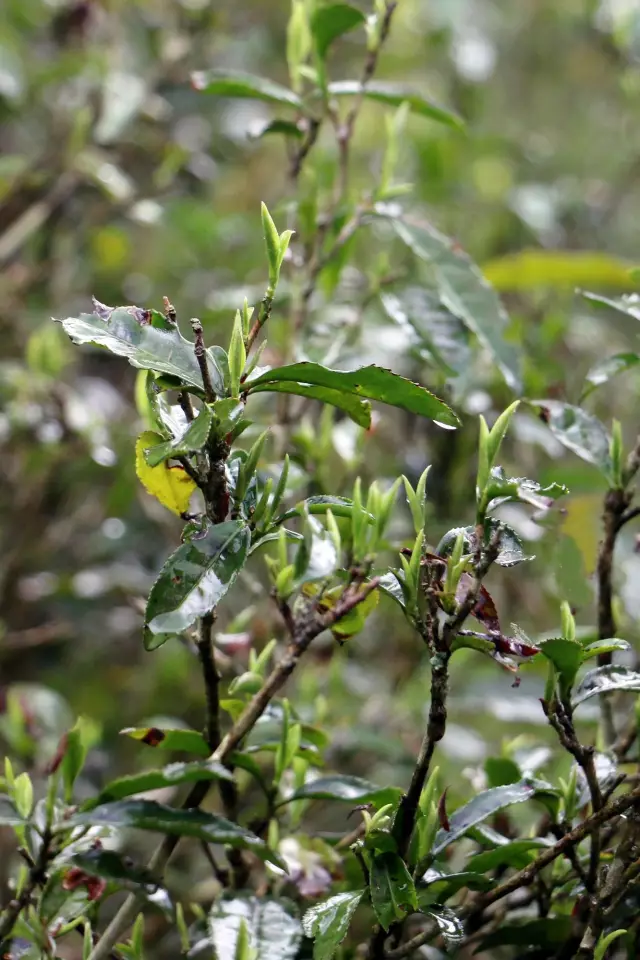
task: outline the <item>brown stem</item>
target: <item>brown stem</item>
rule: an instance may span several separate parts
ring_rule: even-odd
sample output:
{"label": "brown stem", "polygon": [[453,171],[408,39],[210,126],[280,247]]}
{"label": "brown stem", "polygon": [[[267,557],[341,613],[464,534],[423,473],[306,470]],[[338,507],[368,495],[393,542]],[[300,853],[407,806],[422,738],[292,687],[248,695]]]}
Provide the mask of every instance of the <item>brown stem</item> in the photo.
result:
{"label": "brown stem", "polygon": [[46,871],[50,856],[50,849],[52,836],[48,827],[44,832],[39,855],[36,861],[30,870],[26,880],[18,896],[10,902],[0,916],[0,948],[10,935],[22,911],[28,906],[35,891],[46,882],[47,876]]}
{"label": "brown stem", "polygon": [[194,351],[200,370],[203,382],[205,399],[207,403],[211,403],[215,401],[216,395],[211,381],[211,377],[207,359],[206,347],[204,342],[204,338],[202,325],[199,319],[195,318],[190,321],[195,338],[195,347]]}

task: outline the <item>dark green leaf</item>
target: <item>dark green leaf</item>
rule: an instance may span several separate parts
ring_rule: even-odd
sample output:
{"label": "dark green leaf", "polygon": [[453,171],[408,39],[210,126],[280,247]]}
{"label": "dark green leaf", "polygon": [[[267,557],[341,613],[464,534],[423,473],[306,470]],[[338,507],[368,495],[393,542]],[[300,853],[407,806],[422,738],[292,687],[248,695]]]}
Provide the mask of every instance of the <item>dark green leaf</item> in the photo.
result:
{"label": "dark green leaf", "polygon": [[64,829],[77,826],[98,825],[147,830],[166,834],[191,837],[211,843],[225,844],[236,848],[249,849],[261,858],[284,868],[278,856],[267,848],[264,842],[250,831],[222,817],[207,813],[198,809],[179,809],[150,800],[130,799],[104,804],[90,811],[77,813],[63,823]]}
{"label": "dark green leaf", "polygon": [[263,383],[254,389],[251,383],[251,393],[274,392],[296,395],[326,403],[344,411],[357,424],[368,429],[371,423],[371,409],[368,401],[359,399],[352,394],[320,386],[316,386],[292,381],[281,381],[283,382]]}
{"label": "dark green leaf", "polygon": [[534,851],[549,845],[546,841],[539,838],[533,838],[526,840],[517,840],[500,846],[495,849],[482,852],[473,857],[468,861],[467,866],[470,871],[483,874],[505,866],[522,869],[535,857]]}
{"label": "dark green leaf", "polygon": [[188,782],[211,780],[222,780],[233,781],[233,774],[221,764],[210,761],[205,762],[175,763],[167,765],[163,769],[146,771],[114,780],[101,790],[98,796],[83,804],[82,809],[87,810],[107,802],[122,799],[135,794]]}
{"label": "dark green leaf", "polygon": [[611,469],[610,452],[610,438],[603,424],[595,417],[578,407],[556,400],[538,400],[529,402],[540,410],[540,417],[549,427],[554,436],[568,449],[577,454],[580,458],[597,466],[605,473]]}
{"label": "dark green leaf", "polygon": [[477,794],[472,800],[449,816],[449,830],[439,829],[431,852],[435,856],[466,833],[469,829],[479,824],[505,807],[532,799],[538,794],[553,794],[554,790],[547,784],[538,781],[525,779],[518,783],[490,789]]}
{"label": "dark green leaf", "polygon": [[459,318],[441,304],[437,292],[421,287],[409,287],[397,292],[381,294],[381,302],[388,316],[402,328],[411,330],[423,357],[440,368],[445,375],[453,377],[462,373],[469,368],[471,361],[470,336],[468,329]]}
{"label": "dark green leaf", "polygon": [[406,606],[406,602],[401,583],[396,572],[390,571],[379,578],[379,588],[388,596],[392,599],[405,611]]}
{"label": "dark green leaf", "polygon": [[[134,367],[156,371],[176,377],[182,383],[203,390],[202,379],[194,351],[194,344],[182,337],[176,325],[161,328],[148,321],[147,316],[152,312],[133,307],[104,308],[100,313],[84,314],[59,321],[71,339],[78,344],[92,343],[106,347],[113,353],[127,358]],[[210,355],[208,364],[214,390],[218,393],[225,391],[222,376]]]}
{"label": "dark green leaf", "polygon": [[635,367],[640,363],[640,354],[629,352],[613,355],[595,364],[588,372],[586,378],[591,387],[583,392],[586,394],[596,387],[606,383],[614,377]]}
{"label": "dark green leaf", "polygon": [[115,851],[102,849],[94,849],[74,855],[67,862],[92,876],[129,885],[132,884],[146,888],[152,891],[160,885],[159,880],[148,870],[133,863],[128,857],[124,857]]}
{"label": "dark green leaf", "polygon": [[303,916],[302,923],[305,936],[314,940],[313,960],[331,960],[340,944],[347,934],[352,917],[364,894],[364,890],[340,893],[324,902],[309,908]]}
{"label": "dark green leaf", "polygon": [[183,543],[166,562],[151,590],[146,608],[145,645],[149,650],[159,646],[171,635],[186,629],[200,616],[212,610],[227,592],[245,563],[250,543],[250,531],[242,521],[234,520],[210,526],[204,537]]}
{"label": "dark green leaf", "polygon": [[583,663],[601,654],[610,653],[620,650],[626,650],[630,649],[630,644],[625,640],[616,638],[594,641],[583,648],[582,659]]}
{"label": "dark green leaf", "polygon": [[238,768],[247,772],[253,777],[264,792],[268,793],[269,788],[261,767],[257,761],[251,756],[241,751],[234,751],[229,755],[228,759],[229,767]]}
{"label": "dark green leaf", "polygon": [[213,421],[213,413],[208,405],[204,404],[202,409],[193,422],[188,425],[182,436],[150,448],[145,455],[146,462],[153,467],[168,459],[187,455],[193,452],[201,450],[207,442]]}
{"label": "dark green leaf", "polygon": [[346,801],[352,803],[374,803],[378,806],[397,802],[402,793],[401,788],[391,787],[380,787],[368,781],[358,777],[345,775],[334,775],[319,778],[304,785],[287,798],[287,802],[300,799],[321,799]]}
{"label": "dark green leaf", "polygon": [[[510,567],[535,558],[525,553],[522,541],[513,528],[498,519],[492,517],[485,520],[485,542],[489,542],[496,531],[500,531],[499,553],[495,563],[505,567]],[[463,531],[465,535],[463,549],[464,553],[471,554],[476,550],[476,527],[469,526],[464,528],[459,527],[451,529],[443,536],[436,549],[438,556],[447,557],[451,554],[459,532]]]}
{"label": "dark green leaf", "polygon": [[528,921],[518,924],[501,924],[499,928],[483,938],[476,949],[475,953],[483,952],[500,946],[513,945],[521,947],[532,946],[554,953],[556,949],[570,938],[572,927],[572,919],[568,916],[561,917],[547,917],[543,919]]}
{"label": "dark green leaf", "polygon": [[454,112],[433,102],[411,89],[400,85],[377,81],[368,82],[363,91],[360,81],[335,81],[329,84],[328,89],[331,96],[339,97],[344,96],[359,96],[364,93],[365,98],[391,106],[397,107],[406,101],[410,106],[413,112],[425,117],[459,129],[464,125],[462,119]]}
{"label": "dark green leaf", "polygon": [[583,656],[583,646],[578,640],[572,640],[562,637],[548,638],[540,642],[539,646],[541,654],[553,664],[561,680],[561,687],[564,694],[571,689]]}
{"label": "dark green leaf", "polygon": [[581,292],[585,299],[594,304],[607,306],[618,312],[631,317],[636,320],[640,320],[640,294],[634,293],[616,298],[611,298],[601,295],[589,292]]}
{"label": "dark green leaf", "polygon": [[596,695],[616,690],[640,690],[640,673],[625,667],[610,664],[595,669],[586,674],[576,687],[573,699],[573,705],[575,706]]}
{"label": "dark green leaf", "polygon": [[293,960],[298,954],[299,945],[302,938],[302,929],[296,906],[291,901],[283,899],[259,898],[255,896],[232,896],[223,898],[214,903],[210,911],[208,921],[214,956],[220,960],[231,960],[238,956],[237,948],[241,927],[244,922],[250,948],[255,951],[255,960]]}
{"label": "dark green leaf", "polygon": [[461,943],[465,938],[464,926],[462,922],[452,909],[438,904],[425,908],[423,912],[434,919],[445,942],[450,947]]}
{"label": "dark green leaf", "polygon": [[427,223],[392,217],[391,221],[398,236],[417,257],[431,265],[442,304],[471,330],[494,357],[508,385],[517,392],[521,387],[520,361],[516,349],[504,338],[509,319],[496,293],[483,276],[478,268],[458,245]]}
{"label": "dark green leaf", "polygon": [[256,140],[268,135],[276,134],[280,134],[300,139],[304,136],[303,128],[297,123],[279,118],[271,120],[267,120],[258,131],[250,135],[252,140]]}
{"label": "dark green leaf", "polygon": [[539,510],[546,510],[550,508],[555,500],[568,493],[567,488],[561,484],[553,483],[543,488],[538,482],[524,478],[507,478],[502,467],[496,466],[491,469],[490,476],[485,492],[485,500],[491,510],[507,501],[515,501],[528,504]]}
{"label": "dark green leaf", "polygon": [[232,98],[255,99],[298,108],[302,106],[300,98],[292,91],[266,78],[256,76],[239,71],[231,70],[209,70],[192,73],[191,79],[193,87],[199,91],[224,97]]}
{"label": "dark green leaf", "polygon": [[328,49],[332,42],[342,35],[365,23],[365,16],[361,11],[354,7],[344,3],[336,3],[317,7],[311,18],[310,24],[316,50],[320,58],[324,59]]}
{"label": "dark green leaf", "polygon": [[401,920],[411,911],[417,909],[417,898],[414,883],[403,860],[398,854],[387,852],[374,857],[370,873],[370,890],[372,905],[381,926],[386,930],[396,921]]}
{"label": "dark green leaf", "polygon": [[522,776],[520,769],[517,763],[508,757],[490,757],[485,762],[485,770],[487,777],[489,787],[494,787],[501,786],[518,782]]}
{"label": "dark green leaf", "polygon": [[5,826],[11,826],[24,825],[25,821],[23,817],[18,812],[13,803],[7,796],[0,794],[0,825]]}
{"label": "dark green leaf", "polygon": [[442,903],[449,899],[461,890],[466,889],[477,891],[484,891],[490,889],[493,884],[491,879],[480,874],[469,871],[451,874],[444,874],[431,868],[424,876],[417,888],[418,903],[421,910],[426,906],[430,906],[434,903]]}
{"label": "dark green leaf", "polygon": [[190,753],[206,758],[210,756],[211,750],[202,734],[198,731],[187,729],[162,729],[155,727],[145,727],[141,728],[126,728],[120,731],[121,735],[126,735],[149,746],[170,751]]}
{"label": "dark green leaf", "polygon": [[386,369],[373,365],[350,371],[334,370],[313,362],[301,362],[269,370],[245,385],[246,392],[252,392],[256,387],[266,383],[281,382],[291,382],[321,386],[337,391],[389,404],[454,427],[459,424],[458,418],[448,406],[423,387]]}

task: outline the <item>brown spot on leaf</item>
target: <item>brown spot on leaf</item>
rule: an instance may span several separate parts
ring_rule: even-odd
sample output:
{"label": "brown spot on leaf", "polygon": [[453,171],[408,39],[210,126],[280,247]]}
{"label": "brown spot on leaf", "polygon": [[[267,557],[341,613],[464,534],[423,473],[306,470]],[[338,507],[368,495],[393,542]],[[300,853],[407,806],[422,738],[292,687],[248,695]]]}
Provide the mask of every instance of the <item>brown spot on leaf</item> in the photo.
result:
{"label": "brown spot on leaf", "polygon": [[157,746],[165,740],[166,734],[161,729],[153,727],[147,730],[145,734],[141,739],[141,742],[153,747]]}

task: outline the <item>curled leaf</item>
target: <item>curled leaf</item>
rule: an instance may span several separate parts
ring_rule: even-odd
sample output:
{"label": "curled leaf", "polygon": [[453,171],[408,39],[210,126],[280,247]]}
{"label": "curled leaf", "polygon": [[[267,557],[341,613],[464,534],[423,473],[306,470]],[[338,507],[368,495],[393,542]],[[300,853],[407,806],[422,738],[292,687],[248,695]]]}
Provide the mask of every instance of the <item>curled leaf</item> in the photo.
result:
{"label": "curled leaf", "polygon": [[141,434],[136,443],[136,474],[147,491],[175,514],[180,515],[187,511],[191,496],[196,488],[196,484],[181,466],[169,466],[164,462],[155,467],[149,466],[145,457],[146,451],[160,443],[164,445],[164,437],[152,431],[146,431]]}

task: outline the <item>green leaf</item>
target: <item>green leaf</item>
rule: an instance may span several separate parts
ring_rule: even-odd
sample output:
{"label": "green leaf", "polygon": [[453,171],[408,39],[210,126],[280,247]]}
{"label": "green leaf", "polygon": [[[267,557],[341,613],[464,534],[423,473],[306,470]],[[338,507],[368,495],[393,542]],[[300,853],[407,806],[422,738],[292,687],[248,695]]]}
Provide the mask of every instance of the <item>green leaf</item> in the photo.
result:
{"label": "green leaf", "polygon": [[318,385],[349,394],[386,403],[435,420],[445,425],[456,427],[460,422],[448,406],[423,387],[386,369],[373,365],[350,371],[334,370],[312,362],[302,362],[268,370],[244,386],[249,393],[262,384],[277,382],[293,382]]}
{"label": "green leaf", "polygon": [[200,732],[189,729],[163,729],[155,727],[142,727],[140,728],[125,728],[120,731],[120,735],[125,735],[148,746],[155,747],[163,750],[190,753],[206,758],[210,756],[211,751],[204,737]]}
{"label": "green leaf", "polygon": [[607,306],[618,312],[631,317],[636,320],[640,320],[640,295],[636,293],[622,296],[618,298],[610,298],[597,294],[583,291],[582,296],[590,302],[599,305]]}
{"label": "green leaf", "polygon": [[328,404],[344,411],[357,424],[368,429],[371,424],[371,408],[369,403],[349,393],[324,387],[291,381],[263,383],[254,388],[253,383],[251,385],[251,393],[270,392],[276,392],[296,395],[315,400]]}
{"label": "green leaf", "polygon": [[491,284],[500,292],[525,291],[543,288],[572,290],[586,283],[591,283],[600,287],[611,287],[617,289],[633,288],[634,284],[629,275],[630,264],[620,259],[598,251],[573,251],[542,249],[529,249],[493,259],[482,265],[483,272]]}
{"label": "green leaf", "polygon": [[456,944],[460,944],[465,938],[465,932],[463,923],[453,910],[445,906],[439,905],[434,905],[424,909],[424,913],[434,919],[444,940],[448,947],[455,947]]}
{"label": "green leaf", "polygon": [[594,952],[594,960],[605,960],[606,954],[609,947],[615,940],[627,934],[627,929],[618,929],[611,932],[607,935],[602,935],[597,942]]}
{"label": "green leaf", "polygon": [[486,487],[484,501],[492,510],[506,501],[514,501],[529,504],[537,510],[546,510],[550,508],[555,500],[569,492],[565,486],[557,483],[553,483],[543,488],[538,482],[525,478],[507,478],[502,467],[497,466],[491,469],[489,480]]}
{"label": "green leaf", "polygon": [[496,293],[485,279],[479,269],[458,245],[427,223],[392,217],[391,221],[398,236],[418,258],[430,264],[435,276],[435,282],[443,305],[464,323],[493,356],[510,388],[517,391],[521,389],[520,359],[516,350],[505,338],[505,330],[510,320]]}
{"label": "green leaf", "polygon": [[209,912],[208,923],[215,960],[232,960],[237,956],[238,944],[243,924],[256,960],[295,960],[302,937],[302,929],[296,906],[289,900],[282,898],[277,899],[265,897],[229,895],[216,901]]}
{"label": "green leaf", "polygon": [[[91,343],[106,347],[113,353],[127,358],[134,367],[156,371],[178,378],[179,382],[203,391],[202,377],[194,351],[194,343],[183,338],[176,325],[155,326],[151,318],[153,313],[134,306],[111,308],[97,304],[95,313],[72,317],[59,321],[73,342],[80,344]],[[209,353],[208,358],[209,371],[214,389],[218,394],[224,393],[224,385],[222,376]]]}
{"label": "green leaf", "polygon": [[410,286],[397,292],[382,293],[380,298],[383,307],[388,316],[404,330],[411,330],[418,349],[422,358],[440,368],[445,375],[451,377],[462,374],[470,368],[472,357],[469,331],[461,320],[440,303],[440,298],[436,292],[422,287]]}
{"label": "green leaf", "polygon": [[564,694],[571,689],[583,657],[583,646],[578,640],[572,640],[561,636],[540,641],[539,646],[541,654],[553,664],[561,679],[561,687]]}
{"label": "green leaf", "polygon": [[260,857],[284,869],[279,857],[265,845],[263,841],[250,831],[222,817],[207,813],[199,809],[180,809],[149,800],[129,799],[104,804],[90,811],[77,813],[62,822],[60,828],[66,830],[71,827],[103,825],[124,828],[133,828],[180,836],[188,836],[210,843],[217,843],[250,850]]}
{"label": "green leaf", "polygon": [[266,78],[256,76],[239,71],[225,70],[194,71],[191,76],[192,85],[198,91],[230,98],[255,99],[300,109],[302,105],[301,99],[293,91]]}
{"label": "green leaf", "polygon": [[167,765],[163,769],[142,771],[136,774],[119,778],[107,784],[98,795],[82,805],[82,810],[89,810],[102,804],[144,792],[185,783],[209,780],[224,780],[233,782],[233,774],[221,764],[213,761],[184,763],[178,762]]}
{"label": "green leaf", "polygon": [[395,922],[404,919],[409,912],[417,909],[417,897],[413,880],[404,862],[398,854],[390,852],[377,854],[373,860],[370,873],[370,892],[373,909],[382,927],[386,930]]}
{"label": "green leaf", "polygon": [[24,825],[25,821],[23,817],[18,812],[12,801],[6,796],[0,794],[0,825],[5,826],[15,826]]}
{"label": "green leaf", "polygon": [[[500,531],[499,553],[496,559],[497,564],[504,567],[511,567],[523,562],[533,560],[532,556],[525,554],[522,540],[510,526],[494,517],[485,519],[485,542],[489,542],[496,531]],[[458,535],[461,531],[466,535],[463,546],[463,552],[467,554],[474,553],[476,546],[476,529],[473,525],[465,528],[456,527],[446,532],[440,541],[436,549],[436,555],[448,558],[454,546]]]}
{"label": "green leaf", "polygon": [[496,869],[508,866],[519,870],[525,867],[536,856],[533,852],[549,845],[548,841],[538,838],[516,840],[500,846],[492,850],[485,851],[474,856],[467,862],[467,868],[471,871],[476,873],[485,874]]}
{"label": "green leaf", "polygon": [[364,894],[364,890],[340,893],[323,902],[308,909],[302,919],[303,929],[306,937],[314,940],[313,960],[331,960],[340,944],[346,936],[354,913]]}
{"label": "green leaf", "polygon": [[236,520],[210,526],[204,537],[183,543],[166,562],[150,592],[145,615],[145,646],[150,650],[160,645],[171,635],[186,629],[199,617],[211,611],[227,592],[245,563],[250,543],[250,530],[241,521]]}
{"label": "green leaf", "polygon": [[584,391],[584,395],[590,392],[597,387],[607,382],[619,374],[636,367],[640,362],[640,354],[628,352],[613,355],[595,364],[589,371],[586,376],[586,381],[592,386]]}
{"label": "green leaf", "polygon": [[66,746],[61,766],[66,802],[70,804],[73,793],[73,786],[84,765],[88,750],[88,740],[90,725],[84,717],[79,717],[73,727],[66,736]]}
{"label": "green leaf", "polygon": [[303,130],[300,125],[292,121],[285,120],[280,118],[266,120],[264,123],[257,131],[250,134],[250,139],[255,140],[260,139],[268,135],[279,134],[297,139],[302,139],[304,135]]}
{"label": "green leaf", "polygon": [[398,801],[402,793],[401,788],[391,787],[380,787],[364,779],[355,776],[341,775],[336,774],[314,780],[302,786],[286,799],[286,803],[301,799],[319,799],[344,801],[356,804],[365,803],[373,803],[379,807],[389,803],[394,803]]}
{"label": "green leaf", "polygon": [[363,89],[360,81],[352,80],[331,82],[328,86],[328,91],[331,96],[335,97],[363,95],[367,99],[387,105],[397,107],[406,102],[410,105],[412,112],[460,130],[464,125],[463,120],[454,112],[427,99],[423,96],[410,88],[400,85],[386,82],[376,81],[369,82]]}
{"label": "green leaf", "polygon": [[572,702],[574,707],[593,696],[617,690],[640,690],[640,673],[625,667],[610,664],[592,670],[583,677],[576,688]]}
{"label": "green leaf", "polygon": [[583,648],[582,659],[583,663],[601,654],[613,653],[617,650],[630,650],[630,644],[625,640],[617,638],[602,640],[598,640],[589,644]]}
{"label": "green leaf", "polygon": [[361,11],[354,7],[344,3],[336,3],[323,6],[319,6],[313,13],[310,24],[316,50],[320,58],[324,59],[330,46],[337,38],[346,33],[365,23],[365,16]]}
{"label": "green leaf", "polygon": [[[280,524],[296,516],[303,516],[306,512],[312,515],[324,515],[330,510],[333,515],[344,518],[351,518],[353,509],[353,501],[348,498],[326,495],[317,495],[301,501],[276,518],[274,524]],[[373,518],[370,514],[366,514],[372,523]]]}
{"label": "green leaf", "polygon": [[501,786],[518,782],[522,777],[521,771],[517,763],[509,757],[504,756],[487,758],[484,765],[489,787]]}
{"label": "green leaf", "polygon": [[136,865],[127,857],[122,857],[117,851],[101,849],[93,849],[75,854],[69,858],[68,863],[79,868],[92,876],[96,876],[121,884],[141,886],[145,888],[150,892],[154,892],[160,885],[160,881],[148,869]]}
{"label": "green leaf", "polygon": [[189,424],[182,435],[170,441],[151,447],[146,453],[145,457],[147,464],[151,467],[155,467],[167,459],[180,457],[201,450],[207,442],[213,422],[213,413],[208,405],[204,404],[197,417]]}
{"label": "green leaf", "polygon": [[597,466],[605,473],[609,471],[611,466],[610,455],[610,437],[604,426],[598,419],[581,408],[556,400],[527,401],[532,405],[540,409],[540,417],[549,427],[554,436],[568,449],[577,454],[580,458]]}
{"label": "green leaf", "polygon": [[[534,947],[545,956],[551,956],[555,954],[558,948],[567,942],[571,936],[572,930],[572,920],[568,915],[559,917],[550,917],[518,923],[502,923],[498,929],[488,934],[479,942],[476,953],[487,951],[501,946]],[[524,955],[519,951],[518,956]]]}
{"label": "green leaf", "polygon": [[507,785],[490,789],[477,794],[473,799],[449,816],[449,830],[442,829],[438,831],[432,850],[434,856],[441,852],[471,829],[499,811],[509,806],[535,798],[537,794],[547,795],[556,793],[549,785],[539,781],[523,779],[520,783]]}
{"label": "green leaf", "polygon": [[466,889],[478,891],[485,891],[493,887],[493,880],[481,874],[468,871],[450,874],[441,873],[431,868],[425,875],[417,888],[418,903],[420,911],[427,906],[431,906],[434,902],[442,903],[451,898],[461,890]]}

